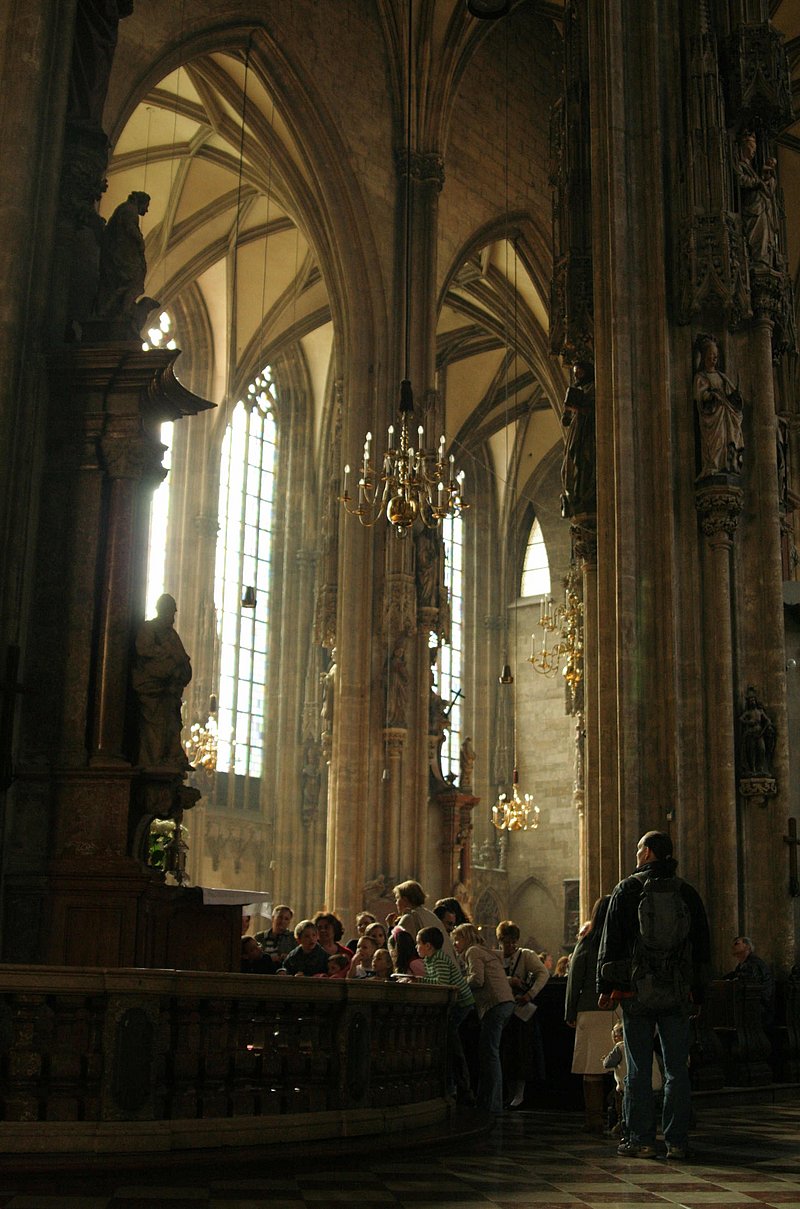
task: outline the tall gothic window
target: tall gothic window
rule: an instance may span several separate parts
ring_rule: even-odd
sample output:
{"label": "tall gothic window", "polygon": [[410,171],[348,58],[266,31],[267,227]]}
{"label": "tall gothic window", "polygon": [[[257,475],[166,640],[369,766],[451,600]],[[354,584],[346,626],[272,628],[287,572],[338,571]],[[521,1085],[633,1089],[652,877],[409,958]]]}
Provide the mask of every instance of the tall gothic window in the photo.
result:
{"label": "tall gothic window", "polygon": [[449,708],[449,727],[446,733],[441,755],[442,770],[445,777],[452,772],[458,780],[460,769],[460,755],[462,720],[462,699],[458,695],[462,681],[463,641],[463,519],[459,517],[449,517],[443,521],[443,537],[445,553],[445,583],[448,590],[451,614],[451,629],[450,642],[440,648],[438,659],[438,673],[436,677],[436,690]]}
{"label": "tall gothic window", "polygon": [[525,556],[521,580],[520,595],[524,597],[529,596],[549,595],[551,586],[550,579],[549,562],[542,532],[538,520],[534,518],[530,531]]}
{"label": "tall gothic window", "polygon": [[[160,439],[165,448],[162,464],[168,474],[154,492],[151,503],[145,612],[147,617],[154,616],[156,599],[167,590],[164,580],[166,553],[167,532],[169,520],[171,456],[174,426],[172,422],[161,424]],[[178,348],[172,333],[172,318],[166,310],[158,316],[158,322],[147,331],[148,340],[141,345],[144,351],[154,348]],[[176,591],[173,584],[169,590]]]}
{"label": "tall gothic window", "polygon": [[219,523],[215,575],[215,600],[219,657],[218,704],[217,804],[253,810],[258,809],[258,781],[262,773],[265,700],[267,666],[274,493],[277,446],[277,430],[273,410],[275,398],[271,372],[267,366],[249,387],[246,399],[239,401],[233,411],[222,444],[220,467]]}

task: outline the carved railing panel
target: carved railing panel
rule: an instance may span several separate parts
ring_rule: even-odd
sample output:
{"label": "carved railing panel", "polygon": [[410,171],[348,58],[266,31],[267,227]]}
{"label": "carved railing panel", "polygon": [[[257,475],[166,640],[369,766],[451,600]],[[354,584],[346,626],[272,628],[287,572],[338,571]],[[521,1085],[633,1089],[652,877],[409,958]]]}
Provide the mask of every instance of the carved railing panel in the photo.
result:
{"label": "carved railing panel", "polygon": [[158,971],[49,971],[42,967],[7,967],[0,975],[0,1120],[22,1122],[193,1120],[326,1112],[417,1103],[443,1097],[448,989],[210,974],[168,974]]}

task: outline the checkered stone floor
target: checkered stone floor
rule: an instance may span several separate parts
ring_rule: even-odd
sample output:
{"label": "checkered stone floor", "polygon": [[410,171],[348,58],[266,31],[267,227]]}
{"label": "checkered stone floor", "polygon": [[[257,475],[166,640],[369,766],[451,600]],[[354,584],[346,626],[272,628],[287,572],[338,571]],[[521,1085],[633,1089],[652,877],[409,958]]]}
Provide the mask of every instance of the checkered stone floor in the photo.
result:
{"label": "checkered stone floor", "polygon": [[195,1167],[192,1174],[148,1170],[145,1160],[137,1171],[118,1174],[88,1170],[57,1175],[3,1175],[0,1165],[0,1209],[341,1209],[565,1209],[636,1209],[653,1206],[692,1209],[737,1209],[748,1205],[780,1209],[800,1209],[800,1104],[703,1110],[696,1130],[694,1159],[683,1163],[618,1158],[615,1143],[582,1134],[578,1115],[529,1112],[505,1114],[488,1137],[436,1147],[421,1144],[399,1152],[389,1140],[381,1157],[372,1152],[337,1154],[337,1143],[309,1143],[308,1155],[298,1158],[271,1153],[244,1166]]}

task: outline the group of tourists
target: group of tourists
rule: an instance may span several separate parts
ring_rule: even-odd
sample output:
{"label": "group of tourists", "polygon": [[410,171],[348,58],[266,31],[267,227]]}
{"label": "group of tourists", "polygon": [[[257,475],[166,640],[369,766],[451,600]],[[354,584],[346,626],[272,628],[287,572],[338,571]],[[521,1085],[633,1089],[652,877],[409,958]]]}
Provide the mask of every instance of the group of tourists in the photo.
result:
{"label": "group of tourists", "polygon": [[[595,904],[591,919],[581,928],[575,950],[555,972],[551,955],[520,947],[520,928],[509,919],[496,926],[496,950],[453,898],[439,900],[432,911],[425,906],[426,894],[418,882],[408,880],[393,887],[396,907],[382,922],[366,911],[356,917],[356,936],[342,944],[343,924],[333,913],[321,911],[292,928],[293,911],[285,904],[274,908],[270,929],[243,939],[242,969],[257,973],[454,986],[456,993],[448,1018],[447,1090],[462,1103],[475,1104],[493,1114],[521,1105],[528,1081],[545,1081],[545,1061],[534,1001],[550,977],[566,976],[565,1022],[576,1030],[572,1070],[583,1077],[587,1129],[606,1132],[605,1076],[613,1070],[616,1083],[618,1154],[635,1158],[655,1158],[659,1107],[667,1159],[687,1156],[690,1115],[690,1020],[700,1009],[710,974],[710,937],[705,908],[695,889],[677,876],[670,836],[651,830],[638,841],[635,872]],[[762,988],[765,1024],[769,1024],[774,987],[769,969],[754,953],[751,939],[741,936],[734,941],[735,969],[726,977],[757,981]]]}
{"label": "group of tourists", "polygon": [[292,926],[294,913],[286,903],[274,907],[269,928],[242,939],[242,971],[250,973],[330,979],[357,979],[408,984],[433,984],[453,986],[457,995],[448,1015],[447,1089],[460,1103],[475,1104],[494,1114],[522,1103],[527,1078],[544,1078],[544,1054],[533,1002],[551,974],[536,952],[519,947],[520,929],[513,921],[503,921],[496,930],[497,949],[490,947],[456,898],[440,899],[431,911],[425,906],[426,894],[417,881],[409,880],[394,886],[395,910],[382,922],[364,910],[355,917],[355,935],[344,943],[344,925],[333,912],[322,911]]}

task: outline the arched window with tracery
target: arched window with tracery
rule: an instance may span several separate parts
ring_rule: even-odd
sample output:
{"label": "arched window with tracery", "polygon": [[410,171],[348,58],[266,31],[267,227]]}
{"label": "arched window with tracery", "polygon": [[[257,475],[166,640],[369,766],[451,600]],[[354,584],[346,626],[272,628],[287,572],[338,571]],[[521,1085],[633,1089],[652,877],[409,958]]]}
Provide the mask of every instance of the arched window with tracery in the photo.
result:
{"label": "arched window with tracery", "polygon": [[535,596],[546,596],[550,594],[551,586],[549,562],[543,535],[538,519],[534,518],[530,530],[525,555],[521,579],[520,596],[524,597]]}
{"label": "arched window with tracery", "polygon": [[267,673],[274,496],[278,434],[274,412],[275,389],[269,366],[262,370],[232,411],[221,447],[217,550],[215,572],[215,600],[218,652],[218,735],[216,805],[248,810],[258,810],[258,788],[263,766],[265,697]]}
{"label": "arched window with tracery", "polygon": [[462,699],[460,693],[462,684],[464,647],[463,528],[463,517],[450,515],[443,522],[442,535],[445,555],[444,578],[448,593],[451,619],[450,641],[441,647],[438,654],[438,665],[435,681],[435,689],[449,709],[448,726],[441,754],[442,771],[445,777],[452,773],[458,779],[460,768],[460,753],[462,725]]}

